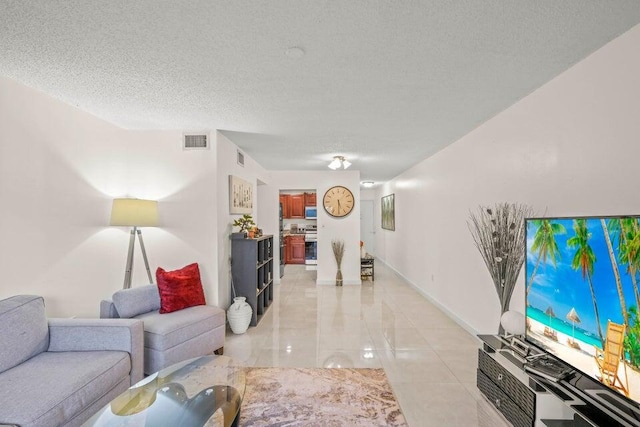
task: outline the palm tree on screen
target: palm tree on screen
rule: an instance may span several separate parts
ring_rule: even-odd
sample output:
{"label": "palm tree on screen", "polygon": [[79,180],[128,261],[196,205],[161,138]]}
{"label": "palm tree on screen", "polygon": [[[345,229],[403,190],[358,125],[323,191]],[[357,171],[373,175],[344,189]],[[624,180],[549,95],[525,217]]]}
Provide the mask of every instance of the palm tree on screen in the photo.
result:
{"label": "palm tree on screen", "polygon": [[538,257],[535,265],[529,280],[529,284],[526,292],[528,294],[534,282],[534,279],[541,261],[545,264],[548,256],[555,268],[556,261],[560,259],[560,252],[556,240],[556,235],[566,234],[566,228],[561,224],[550,221],[552,220],[544,219],[542,220],[533,220],[532,224],[538,227],[534,237],[533,243],[531,248],[532,252],[537,253]]}
{"label": "palm tree on screen", "polygon": [[629,327],[629,323],[628,316],[620,275],[609,232],[605,219],[601,219],[601,223],[604,233],[605,239],[607,246],[615,279],[619,297],[624,323],[627,330]]}
{"label": "palm tree on screen", "polygon": [[627,272],[631,277],[636,303],[636,307],[640,307],[640,295],[637,280],[637,275],[640,268],[640,232],[638,224],[638,219],[634,218],[622,218],[608,221],[608,227],[614,237],[618,236],[618,259],[621,264],[627,266]]}
{"label": "palm tree on screen", "polygon": [[599,315],[592,279],[593,272],[596,259],[595,255],[589,243],[591,236],[587,228],[585,219],[577,219],[573,221],[574,236],[567,240],[567,245],[572,248],[576,249],[572,263],[572,268],[577,271],[580,270],[583,280],[587,281],[591,294],[594,311],[600,340],[603,348],[605,341],[601,326]]}

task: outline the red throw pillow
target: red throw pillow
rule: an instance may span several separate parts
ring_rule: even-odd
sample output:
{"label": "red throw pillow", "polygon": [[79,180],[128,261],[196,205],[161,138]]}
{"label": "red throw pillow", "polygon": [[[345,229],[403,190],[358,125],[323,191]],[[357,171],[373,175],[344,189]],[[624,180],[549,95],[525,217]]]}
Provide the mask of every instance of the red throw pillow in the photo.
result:
{"label": "red throw pillow", "polygon": [[156,276],[161,303],[160,314],[168,313],[189,307],[206,304],[201,282],[199,268],[197,263],[193,263],[178,270],[168,272],[161,268],[156,269]]}

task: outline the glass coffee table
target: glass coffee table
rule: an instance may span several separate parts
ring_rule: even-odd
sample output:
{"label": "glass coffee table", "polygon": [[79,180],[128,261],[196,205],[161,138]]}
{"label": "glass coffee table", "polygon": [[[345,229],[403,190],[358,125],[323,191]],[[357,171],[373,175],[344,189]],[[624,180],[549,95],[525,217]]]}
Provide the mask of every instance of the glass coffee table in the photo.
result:
{"label": "glass coffee table", "polygon": [[162,370],[142,380],[120,395],[86,422],[84,426],[104,427],[127,426],[237,426],[242,399],[245,391],[245,375],[242,367],[234,366],[232,358],[224,356],[205,356],[178,363]]}

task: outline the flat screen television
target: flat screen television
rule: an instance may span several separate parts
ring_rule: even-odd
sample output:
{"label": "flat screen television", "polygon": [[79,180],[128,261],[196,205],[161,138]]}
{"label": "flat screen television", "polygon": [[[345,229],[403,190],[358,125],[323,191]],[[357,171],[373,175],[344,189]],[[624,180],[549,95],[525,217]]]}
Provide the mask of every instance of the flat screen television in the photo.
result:
{"label": "flat screen television", "polygon": [[[526,321],[526,340],[545,350],[618,395],[635,410],[640,406],[640,325],[638,315],[638,306],[640,299],[640,216],[620,216],[616,217],[534,218],[526,219],[526,265],[525,269]],[[625,328],[619,363],[612,355],[618,350],[613,341],[621,341],[615,335],[622,335],[621,328]],[[609,342],[607,355],[601,356],[608,338]]]}

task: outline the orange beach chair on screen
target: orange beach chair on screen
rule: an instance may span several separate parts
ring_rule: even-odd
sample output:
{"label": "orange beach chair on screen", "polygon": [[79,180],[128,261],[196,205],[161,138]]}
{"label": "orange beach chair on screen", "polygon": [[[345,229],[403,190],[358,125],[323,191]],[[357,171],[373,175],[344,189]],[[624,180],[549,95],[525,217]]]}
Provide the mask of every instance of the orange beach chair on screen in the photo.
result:
{"label": "orange beach chair on screen", "polygon": [[[596,353],[594,357],[597,363],[600,376],[597,378],[604,384],[622,391],[627,397],[629,396],[626,364],[623,359],[624,355],[624,348],[623,343],[625,335],[625,325],[612,322],[609,319],[608,323],[604,351],[595,346]],[[622,360],[624,367],[625,375],[625,382],[623,383],[618,374],[619,365]]]}

